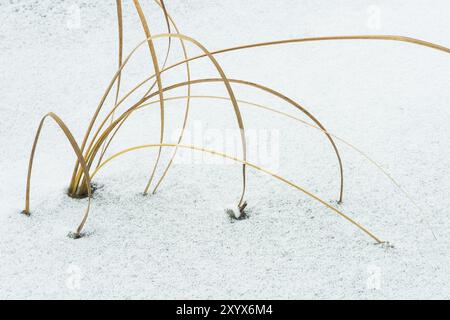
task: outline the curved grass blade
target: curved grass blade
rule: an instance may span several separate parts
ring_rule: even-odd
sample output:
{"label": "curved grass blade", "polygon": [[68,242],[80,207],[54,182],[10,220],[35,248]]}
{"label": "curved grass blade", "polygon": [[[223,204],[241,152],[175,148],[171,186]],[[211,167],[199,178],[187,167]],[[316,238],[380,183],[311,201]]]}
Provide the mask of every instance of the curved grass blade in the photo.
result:
{"label": "curved grass blade", "polygon": [[[122,14],[121,0],[116,0],[117,4],[119,32],[119,69],[122,64],[122,49],[123,45]],[[169,17],[163,0],[161,0],[161,4],[158,0],[155,0],[156,4],[161,7],[165,17],[167,28],[168,33],[171,33],[171,24],[170,26],[171,19]],[[114,104],[115,108],[127,98],[134,90],[127,95],[119,103],[119,90],[121,77],[121,73],[116,81],[118,81],[117,90]],[[168,38],[168,45],[164,61],[162,68],[166,68],[165,67],[168,61],[169,56],[171,49],[171,38]],[[98,166],[103,158],[107,148],[109,144],[103,144],[102,151],[98,161]],[[157,82],[156,79],[144,95],[145,96],[150,93],[153,89]],[[190,79],[189,72],[189,62],[186,63],[188,70],[188,80]],[[114,111],[111,117],[111,124],[114,119]],[[184,51],[185,51],[183,39],[181,41]],[[187,99],[187,105],[189,105],[189,99]],[[184,57],[187,59],[187,55],[185,53]],[[189,89],[188,94],[189,96]]]}
{"label": "curved grass blade", "polygon": [[[190,37],[180,34],[161,34],[150,37],[153,39],[172,37],[184,40],[194,44],[204,52],[206,53],[220,75],[223,83],[224,83],[231,100],[235,115],[240,129],[243,152],[243,157],[246,161],[247,154],[246,147],[246,142],[244,130],[244,125],[237,101],[229,81],[220,65],[217,61],[201,43]],[[93,160],[98,151],[98,146],[102,144],[104,139],[95,139],[99,131],[98,129],[96,134],[92,140],[93,147],[88,149],[88,153],[85,157],[88,163],[88,168],[90,168]],[[243,186],[239,204],[238,206],[242,206],[246,188],[246,169],[244,163],[242,168]],[[138,106],[154,95],[153,94],[142,99],[131,108],[132,109]],[[74,184],[78,186],[82,175],[82,171],[76,175]],[[102,138],[109,134],[112,130],[105,130],[102,135]],[[128,61],[131,56],[139,46],[132,51],[129,57],[125,60]],[[100,128],[104,125],[109,115],[103,122]],[[123,119],[124,114],[123,113],[119,120]],[[115,121],[110,127],[118,123]],[[160,91],[155,94],[159,95]],[[189,84],[185,82],[184,85]],[[188,82],[192,84],[192,81]]]}
{"label": "curved grass blade", "polygon": [[[450,54],[450,49],[443,46],[417,39],[413,38],[393,35],[357,35],[355,36],[345,36],[323,37],[300,38],[252,44],[229,48],[224,49],[211,52],[212,55],[233,51],[251,48],[292,43],[298,43],[316,41],[343,40],[381,40],[406,42],[427,47],[445,52]],[[117,77],[117,72],[116,75],[111,82],[105,93],[93,118],[86,134],[85,139],[86,141],[91,129],[100,109],[114,82]],[[180,65],[206,56],[207,55],[203,54],[181,61],[161,70],[161,72],[167,71]],[[76,165],[71,182],[71,186],[79,184],[79,180],[76,175],[77,165]],[[133,50],[119,70],[123,68],[136,50],[147,41],[143,41]],[[139,84],[138,86],[142,85],[155,76],[155,74]],[[82,149],[83,150],[85,143],[83,140]],[[132,90],[136,90],[136,87]]]}
{"label": "curved grass blade", "polygon": [[[211,52],[212,55],[239,50],[266,46],[296,43],[320,41],[343,40],[379,40],[392,41],[405,42],[434,49],[448,53],[450,53],[450,49],[443,46],[418,39],[395,35],[357,35],[353,36],[344,36],[322,37],[298,38],[252,44],[238,46],[219,50]],[[84,139],[81,150],[83,150],[95,120],[102,106],[104,101],[117,77],[117,72],[116,75],[111,82],[104,95],[89,126]],[[207,56],[203,54],[181,61],[163,69],[160,71],[163,72],[169,70],[183,64]],[[71,186],[75,185],[80,182],[76,178],[76,174],[78,166],[78,162],[75,167],[73,176],[71,182]],[[145,41],[144,41],[133,50],[119,70],[121,70],[126,64],[128,60],[133,54]],[[148,81],[156,75],[154,75],[140,83],[139,85],[141,85]]]}
{"label": "curved grass blade", "polygon": [[[162,88],[163,88],[158,60],[155,49],[151,33],[150,32],[148,24],[142,9],[138,0],[133,0],[133,2],[140,18],[143,28],[147,38],[156,77],[159,94],[160,106],[160,143],[162,144],[164,141],[165,114],[164,113],[164,98]],[[159,148],[157,158],[155,163],[149,180],[145,188],[144,193],[146,195],[150,186],[156,171],[159,162],[161,157],[162,148]]]}
{"label": "curved grass blade", "polygon": [[[339,202],[342,202],[343,197],[344,183],[343,165],[341,157],[338,149],[332,137],[326,133],[327,131],[326,129],[317,118],[316,118],[305,108],[295,101],[280,93],[272,89],[259,84],[247,81],[235,79],[228,79],[230,83],[235,83],[252,87],[264,91],[281,99],[285,101],[296,108],[302,112],[321,128],[325,133],[327,138],[330,142],[333,148],[337,158],[340,172],[340,181]],[[193,80],[188,83],[191,85],[205,83],[220,82],[224,81],[219,78],[211,78],[209,79],[203,79]],[[171,90],[179,87],[186,86],[188,82],[179,83],[163,89],[165,90]]]}
{"label": "curved grass blade", "polygon": [[93,172],[92,177],[94,177],[106,164],[124,154],[134,151],[148,148],[163,147],[169,147],[173,148],[177,147],[187,149],[203,152],[222,157],[236,162],[241,163],[258,171],[263,172],[292,187],[302,192],[320,203],[340,216],[348,221],[374,240],[379,244],[384,243],[381,240],[366,228],[339,210],[329,204],[324,200],[302,187],[276,174],[271,171],[241,159],[223,153],[208,149],[198,147],[191,145],[163,144],[147,144],[126,149],[113,155],[107,159]]}
{"label": "curved grass blade", "polygon": [[[122,64],[123,56],[123,27],[122,6],[122,1],[120,0],[116,0],[117,17],[118,25],[118,37],[119,41],[118,58],[118,65],[119,69]],[[120,72],[117,79],[116,92],[114,105],[117,105],[119,97],[120,91],[122,73]],[[114,118],[114,112],[111,117],[111,123],[113,122]],[[103,145],[102,149],[104,152],[105,148],[105,145]]]}
{"label": "curved grass blade", "polygon": [[[187,85],[187,93],[186,106],[184,118],[181,131],[177,143],[179,144],[182,140],[186,129],[190,106],[191,85]],[[175,22],[168,12],[165,6],[164,1],[159,2],[158,0],[155,0],[155,3],[160,6],[164,13],[167,25],[167,28],[170,34],[170,30],[171,23],[175,29],[177,34],[180,34],[180,31]],[[167,174],[172,164],[177,152],[178,148],[175,149],[166,167],[163,171],[163,173],[152,192],[154,195]],[[112,135],[108,142],[103,149],[101,153],[97,162],[97,166],[100,164],[105,154],[105,153],[116,133],[126,119],[125,118],[121,124],[120,124]],[[188,60],[187,49],[184,42],[181,38],[180,43],[182,47],[184,58]],[[187,80],[188,82],[191,79],[189,62],[186,62]],[[168,50],[165,61],[163,65],[163,70],[166,65],[168,54],[170,50],[171,38],[169,38],[169,45]],[[146,93],[144,96],[150,93],[154,86],[156,82],[155,82]],[[115,106],[117,107],[118,104],[116,100]],[[136,90],[131,90],[130,94],[135,91]]]}
{"label": "curved grass blade", "polygon": [[[191,85],[187,85],[187,95],[185,112],[182,126],[179,137],[176,144],[180,144],[184,136],[185,131],[187,124],[189,113],[190,107]],[[155,194],[168,172],[173,162],[179,148],[175,148],[169,161],[160,178],[157,182],[151,194]],[[181,33],[175,22],[172,17],[168,14],[163,1],[161,0],[161,5],[165,13],[167,21],[172,23],[175,29],[177,34]],[[180,39],[180,41],[182,48],[185,60],[189,59],[188,58],[187,50],[183,39]],[[189,62],[186,62],[187,81],[191,81],[191,78]],[[157,4],[159,1],[155,0]]]}
{"label": "curved grass blade", "polygon": [[70,143],[73,149],[82,168],[86,178],[86,187],[88,191],[88,205],[82,220],[80,224],[75,233],[75,237],[80,237],[81,231],[85,224],[89,214],[91,202],[91,196],[92,196],[90,184],[91,179],[84,158],[80,149],[71,132],[65,124],[57,115],[51,112],[44,116],[40,122],[38,129],[36,133],[32,148],[31,154],[29,160],[29,164],[27,178],[26,189],[25,210],[22,212],[30,216],[30,194],[31,178],[34,159],[35,153],[43,125],[46,119],[50,118],[54,120],[63,132],[66,137]]}
{"label": "curved grass blade", "polygon": [[[412,197],[400,184],[393,176],[382,167],[382,165],[372,158],[365,152],[353,144],[329,131],[325,131],[319,127],[292,115],[274,108],[260,104],[245,100],[238,99],[239,104],[258,108],[264,110],[289,118],[300,123],[305,126],[319,131],[323,133],[326,133],[335,139],[341,142],[362,156],[389,180],[400,193],[402,193],[417,210],[422,216],[428,228],[436,241],[437,239],[436,234],[430,225],[427,219],[423,214],[423,210]],[[229,98],[219,96],[191,95],[189,99],[204,99],[229,100]],[[187,99],[187,96],[177,96],[166,98],[166,101],[181,100]],[[151,101],[153,102],[146,103],[137,108],[136,111],[156,103],[160,103],[157,101]]]}
{"label": "curved grass blade", "polygon": [[[444,46],[429,42],[414,38],[395,35],[355,35],[351,36],[329,36],[319,37],[297,38],[274,41],[264,42],[244,45],[222,49],[210,52],[212,55],[221,54],[229,52],[253,48],[277,45],[312,42],[325,41],[355,40],[370,40],[391,41],[404,42],[426,47],[447,53],[450,53],[450,49]],[[163,72],[178,66],[186,62],[187,61],[180,61],[160,71]],[[190,58],[189,61],[193,61],[205,57],[204,53]]]}
{"label": "curved grass blade", "polygon": [[[123,27],[122,6],[122,1],[120,0],[116,0],[117,13],[118,23],[118,34],[119,42],[118,61],[118,65],[119,69],[122,64],[123,56]],[[117,104],[119,96],[121,83],[121,73],[120,71],[117,80],[117,86],[115,98],[115,105]],[[114,116],[115,115],[113,115],[112,120]]]}

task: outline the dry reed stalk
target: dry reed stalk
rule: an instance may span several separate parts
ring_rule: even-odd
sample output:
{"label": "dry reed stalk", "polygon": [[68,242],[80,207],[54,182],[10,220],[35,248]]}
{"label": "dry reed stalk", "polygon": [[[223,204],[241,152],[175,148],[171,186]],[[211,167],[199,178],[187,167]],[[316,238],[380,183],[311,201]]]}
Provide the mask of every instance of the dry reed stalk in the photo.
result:
{"label": "dry reed stalk", "polygon": [[[142,9],[138,0],[133,0],[133,2],[137,11],[148,42],[149,49],[151,54],[151,58],[157,81],[158,90],[160,105],[160,144],[163,144],[164,140],[165,117],[164,106],[164,97],[162,89],[163,88],[159,64],[155,48],[153,41],[145,15]],[[144,191],[146,195],[153,179],[155,173],[161,157],[162,148],[159,148],[157,158],[154,165],[150,178]]]}
{"label": "dry reed stalk", "polygon": [[329,204],[324,200],[302,187],[276,174],[271,171],[241,159],[217,151],[190,145],[168,144],[148,144],[146,145],[142,145],[126,149],[113,155],[103,162],[94,172],[91,176],[95,176],[99,170],[105,166],[106,164],[122,155],[130,152],[147,148],[161,147],[182,148],[203,152],[218,156],[240,163],[244,164],[258,171],[263,172],[302,192],[320,203],[357,227],[373,239],[379,244],[385,243],[366,228],[333,206]]}

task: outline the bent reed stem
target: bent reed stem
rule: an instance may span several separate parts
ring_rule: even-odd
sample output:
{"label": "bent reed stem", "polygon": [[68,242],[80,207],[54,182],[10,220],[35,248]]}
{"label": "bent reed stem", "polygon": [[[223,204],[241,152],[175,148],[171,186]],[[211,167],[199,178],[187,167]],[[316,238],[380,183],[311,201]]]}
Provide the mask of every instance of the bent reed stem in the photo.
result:
{"label": "bent reed stem", "polygon": [[[404,42],[430,48],[448,53],[450,53],[450,49],[440,45],[414,38],[395,35],[355,35],[353,36],[333,36],[301,38],[288,39],[284,40],[265,42],[243,45],[210,52],[211,55],[219,54],[246,49],[268,46],[295,43],[301,43],[321,41],[357,40],[379,40]],[[84,150],[84,147],[93,125],[98,115],[99,111],[103,105],[104,101],[109,93],[112,86],[123,68],[134,53],[140,46],[148,41],[148,38],[139,44],[136,48],[134,48],[112,80],[100,102],[100,103],[89,126],[82,144],[81,150]],[[162,69],[160,72],[162,73],[178,66],[207,56],[206,54],[200,54],[200,55],[189,58]],[[71,190],[73,190],[74,186],[77,181],[76,176],[76,171],[78,167],[78,163],[77,161],[71,181]],[[153,75],[142,82],[139,86],[156,76]]]}
{"label": "bent reed stem", "polygon": [[354,225],[374,240],[379,244],[384,243],[382,241],[365,227],[348,216],[319,197],[302,187],[282,177],[271,171],[244,160],[216,151],[191,145],[163,144],[149,144],[145,145],[142,145],[126,149],[113,155],[107,159],[93,172],[92,177],[94,177],[99,171],[102,168],[108,163],[122,155],[130,152],[147,148],[163,147],[180,148],[203,152],[222,157],[236,162],[241,163],[258,171],[263,172],[292,187],[302,192],[320,203]]}

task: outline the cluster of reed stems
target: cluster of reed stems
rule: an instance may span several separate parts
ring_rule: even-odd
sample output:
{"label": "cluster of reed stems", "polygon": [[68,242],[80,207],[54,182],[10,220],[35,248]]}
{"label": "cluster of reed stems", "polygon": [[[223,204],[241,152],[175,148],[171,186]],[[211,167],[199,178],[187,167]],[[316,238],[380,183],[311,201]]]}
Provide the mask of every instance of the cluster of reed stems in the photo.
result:
{"label": "cluster of reed stems", "polygon": [[[76,160],[69,186],[69,196],[79,198],[88,198],[88,204],[81,221],[73,234],[74,238],[82,237],[82,232],[89,215],[93,191],[92,184],[94,177],[106,164],[127,153],[148,148],[157,148],[157,156],[149,172],[148,182],[144,189],[144,194],[156,193],[169,171],[179,149],[188,149],[230,159],[242,166],[242,183],[237,207],[243,212],[247,204],[245,200],[246,184],[246,169],[250,168],[263,172],[296,189],[328,208],[333,212],[350,222],[378,243],[384,243],[365,227],[326,201],[297,184],[269,170],[247,161],[247,145],[245,133],[245,126],[240,110],[241,106],[252,107],[286,117],[323,133],[335,153],[339,170],[339,187],[338,202],[343,202],[344,182],[343,164],[336,140],[356,150],[379,170],[418,208],[417,204],[381,166],[362,151],[350,143],[328,131],[321,122],[299,103],[277,91],[254,82],[229,78],[215,57],[219,54],[267,46],[324,41],[361,40],[377,40],[406,42],[449,53],[450,49],[436,44],[408,37],[393,35],[360,35],[299,38],[257,43],[211,51],[194,39],[181,33],[173,18],[169,13],[163,0],[153,0],[164,16],[168,33],[153,35],[139,0],[132,0],[146,37],[126,57],[123,51],[124,43],[122,1],[116,0],[118,27],[118,69],[106,89],[89,123],[81,143],[78,143],[65,123],[59,116],[52,112],[45,115],[39,124],[30,155],[26,187],[25,214],[30,215],[30,188],[33,163],[37,145],[44,122],[48,118],[54,120],[69,141],[76,156]],[[235,115],[237,125],[241,133],[242,159],[227,154],[193,145],[184,145],[182,141],[189,117],[190,104],[193,99],[212,99],[229,101]],[[160,132],[157,142],[128,148],[107,157],[108,148],[120,129],[133,112],[154,104],[159,105],[160,117]],[[136,85],[127,94],[121,95],[122,72],[137,50],[144,45],[148,46],[152,68],[149,76]],[[264,105],[238,99],[233,91],[232,84],[256,89],[267,93],[289,104],[296,110],[310,119],[311,123],[289,114]],[[175,100],[184,102],[184,115],[182,129],[176,143],[165,143],[165,102]],[[218,77],[202,79],[191,79],[190,63],[206,57],[217,71]],[[227,96],[198,95],[191,95],[191,87],[210,83],[222,83],[225,87]],[[186,81],[164,86],[161,74],[180,66],[185,66]],[[184,55],[178,63],[167,66],[168,58],[174,41],[179,41]],[[162,148],[172,148],[170,160],[166,163],[160,177],[156,179],[157,169],[161,161]],[[147,85],[149,89],[127,109],[121,107],[135,91]],[[155,48],[156,42],[161,39],[167,39],[167,49],[164,61],[159,61]],[[107,98],[114,93],[114,102],[103,119],[99,118],[100,112],[105,109]],[[186,87],[186,96],[166,97],[168,91]],[[192,45],[201,50],[202,54],[194,56],[188,56],[187,45]]]}

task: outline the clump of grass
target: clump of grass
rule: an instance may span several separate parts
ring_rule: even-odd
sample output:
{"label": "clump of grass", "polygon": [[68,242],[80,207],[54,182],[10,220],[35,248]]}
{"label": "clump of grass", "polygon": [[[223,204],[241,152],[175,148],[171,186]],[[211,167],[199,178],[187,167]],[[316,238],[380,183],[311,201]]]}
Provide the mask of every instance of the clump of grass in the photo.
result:
{"label": "clump of grass", "polygon": [[[296,189],[318,202],[354,225],[378,243],[384,243],[369,230],[324,200],[295,183],[273,172],[247,161],[247,147],[244,122],[240,109],[242,104],[289,118],[323,133],[336,155],[339,171],[339,189],[338,202],[343,202],[344,182],[344,173],[342,159],[334,139],[339,140],[361,154],[380,170],[412,201],[412,199],[388,173],[378,164],[363,152],[348,142],[329,132],[321,122],[299,103],[279,92],[260,84],[239,79],[229,79],[215,56],[225,53],[267,46],[323,41],[360,40],[397,41],[418,45],[449,53],[450,49],[436,44],[408,37],[392,35],[363,35],[299,38],[251,44],[211,51],[193,38],[183,35],[168,11],[163,0],[153,0],[164,16],[168,33],[153,35],[139,1],[132,0],[144,31],[145,39],[139,44],[124,58],[123,49],[124,39],[122,9],[122,0],[116,0],[118,23],[118,69],[105,91],[89,123],[80,145],[75,139],[65,123],[55,113],[49,113],[41,120],[33,143],[28,170],[24,213],[30,215],[30,188],[34,156],[44,121],[49,118],[56,122],[70,143],[76,157],[75,165],[69,187],[69,195],[78,198],[88,197],[88,205],[80,223],[75,232],[71,233],[73,238],[79,238],[83,235],[82,231],[89,215],[92,196],[94,191],[92,182],[97,173],[109,162],[127,153],[149,148],[158,148],[157,156],[149,175],[149,179],[144,189],[144,194],[148,193],[153,183],[161,158],[162,150],[166,148],[174,149],[171,157],[153,188],[153,195],[161,185],[168,173],[178,149],[187,149],[210,154],[232,160],[242,166],[242,182],[236,213],[232,210],[226,212],[239,220],[247,217],[245,210],[247,204],[245,200],[247,167],[263,172]],[[243,158],[237,158],[227,154],[193,145],[181,144],[189,117],[191,99],[218,99],[230,101],[241,136]],[[137,111],[156,103],[160,108],[160,134],[157,143],[131,147],[109,156],[105,160],[110,144],[128,118]],[[128,92],[121,96],[122,72],[136,51],[147,43],[150,55],[149,64],[152,75],[137,84]],[[264,105],[237,99],[231,84],[249,87],[265,92],[284,101],[309,118],[313,124],[289,114]],[[165,115],[164,103],[169,100],[185,100],[183,126],[176,144],[165,143]],[[203,79],[191,79],[190,62],[207,57],[220,77]],[[228,95],[224,97],[206,95],[198,96],[191,95],[191,87],[211,83],[223,83]],[[186,69],[186,81],[167,86],[163,83],[162,74],[183,64]],[[183,58],[177,63],[166,66],[174,39],[179,41],[183,52]],[[164,62],[160,65],[156,52],[156,40],[167,39],[168,43]],[[125,101],[130,102],[130,97],[139,89],[149,84],[148,90],[127,109],[121,108]],[[108,109],[105,118],[100,118],[101,111],[105,109],[106,100],[112,91],[116,85],[114,104]],[[167,98],[165,93],[179,88],[186,88],[187,95]],[[187,44],[193,45],[202,51],[202,54],[190,57],[187,50]]]}

